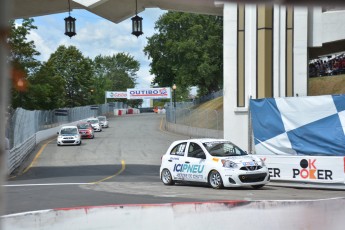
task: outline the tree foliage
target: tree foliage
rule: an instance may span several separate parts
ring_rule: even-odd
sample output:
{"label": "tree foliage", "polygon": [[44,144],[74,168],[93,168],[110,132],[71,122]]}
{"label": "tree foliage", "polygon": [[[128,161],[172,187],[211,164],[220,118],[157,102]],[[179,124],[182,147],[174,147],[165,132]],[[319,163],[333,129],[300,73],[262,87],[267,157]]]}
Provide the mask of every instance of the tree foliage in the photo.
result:
{"label": "tree foliage", "polygon": [[[84,57],[82,53],[74,46],[67,47],[63,45],[59,46],[56,51],[52,53],[48,61],[41,63],[34,58],[40,54],[36,49],[34,42],[27,39],[31,29],[37,29],[33,24],[34,19],[24,19],[21,25],[16,25],[15,21],[11,21],[11,32],[7,40],[8,43],[11,48],[9,60],[14,67],[12,73],[13,79],[12,108],[22,107],[26,109],[31,109],[48,110],[65,107],[72,107],[104,103],[104,97],[105,91],[125,91],[129,88],[134,88],[136,84],[136,74],[139,69],[140,63],[127,53],[120,53],[109,56],[97,56],[94,60]],[[123,99],[128,105],[137,106],[141,104],[143,100],[137,100],[129,101]]]}
{"label": "tree foliage", "polygon": [[26,93],[28,89],[28,80],[31,76],[35,74],[41,63],[34,57],[41,54],[36,50],[35,45],[33,41],[28,41],[27,37],[32,29],[37,29],[37,27],[33,25],[34,19],[23,19],[20,25],[16,24],[15,21],[10,21],[10,32],[8,37],[7,42],[10,48],[10,53],[8,59],[12,66],[12,106],[14,108],[23,106],[27,100]]}
{"label": "tree foliage", "polygon": [[223,38],[222,17],[214,16],[198,15],[189,13],[169,12],[160,17],[156,23],[154,28],[159,32],[148,38],[148,43],[144,50],[145,54],[152,60],[150,73],[156,75],[152,83],[162,86],[170,86],[176,83],[179,89],[186,89],[192,86],[198,86],[199,90],[199,95],[204,95],[222,88],[223,66],[223,55],[222,50]]}
{"label": "tree foliage", "polygon": [[[76,47],[72,46],[66,47],[62,45],[57,48],[57,49],[50,57],[46,63],[44,63],[41,69],[32,81],[32,84],[37,85],[35,89],[38,89],[42,92],[52,89],[54,90],[49,93],[51,103],[49,108],[64,107],[74,107],[92,104],[93,102],[92,98],[93,80],[92,61],[89,59],[84,57],[80,51]],[[51,101],[55,99],[55,102]]]}
{"label": "tree foliage", "polygon": [[[99,102],[104,101],[104,97],[105,91],[125,91],[129,88],[134,88],[136,84],[136,73],[139,69],[140,63],[128,54],[124,53],[120,53],[110,56],[104,56],[98,55],[93,61],[95,81],[96,90],[95,95],[97,101]],[[135,104],[139,102],[133,102]]]}

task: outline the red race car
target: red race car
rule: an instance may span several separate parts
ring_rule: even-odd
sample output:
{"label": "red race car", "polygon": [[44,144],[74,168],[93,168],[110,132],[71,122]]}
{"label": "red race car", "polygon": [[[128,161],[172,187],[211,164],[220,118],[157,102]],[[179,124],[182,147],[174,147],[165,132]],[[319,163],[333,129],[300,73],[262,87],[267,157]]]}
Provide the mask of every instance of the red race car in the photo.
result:
{"label": "red race car", "polygon": [[90,123],[88,122],[79,122],[77,125],[77,126],[79,130],[79,132],[82,138],[86,138],[93,139],[94,137],[94,131]]}

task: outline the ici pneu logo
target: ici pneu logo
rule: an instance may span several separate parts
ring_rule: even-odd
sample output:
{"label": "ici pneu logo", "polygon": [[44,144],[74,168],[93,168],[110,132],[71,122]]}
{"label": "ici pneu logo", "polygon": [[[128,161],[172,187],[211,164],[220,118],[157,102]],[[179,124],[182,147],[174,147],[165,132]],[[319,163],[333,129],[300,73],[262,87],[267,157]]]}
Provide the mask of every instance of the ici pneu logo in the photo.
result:
{"label": "ici pneu logo", "polygon": [[309,179],[314,180],[312,179],[327,180],[333,180],[332,175],[333,174],[332,170],[319,169],[316,167],[317,163],[317,159],[302,159],[300,162],[300,168],[293,168],[292,170],[293,174],[293,178],[302,179]]}

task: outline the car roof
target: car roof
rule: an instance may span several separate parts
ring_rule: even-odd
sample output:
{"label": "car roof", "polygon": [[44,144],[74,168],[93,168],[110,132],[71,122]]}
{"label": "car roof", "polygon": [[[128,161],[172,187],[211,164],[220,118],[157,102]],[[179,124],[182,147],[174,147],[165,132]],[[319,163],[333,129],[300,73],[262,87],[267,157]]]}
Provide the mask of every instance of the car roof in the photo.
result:
{"label": "car roof", "polygon": [[96,117],[91,117],[93,118],[89,118],[86,120],[98,120],[98,118]]}
{"label": "car roof", "polygon": [[224,139],[208,138],[195,138],[193,139],[179,140],[174,142],[174,143],[189,142],[197,142],[203,144],[201,143],[214,142],[229,142],[228,140]]}
{"label": "car roof", "polygon": [[77,126],[65,126],[61,127],[61,129],[75,128],[77,128]]}

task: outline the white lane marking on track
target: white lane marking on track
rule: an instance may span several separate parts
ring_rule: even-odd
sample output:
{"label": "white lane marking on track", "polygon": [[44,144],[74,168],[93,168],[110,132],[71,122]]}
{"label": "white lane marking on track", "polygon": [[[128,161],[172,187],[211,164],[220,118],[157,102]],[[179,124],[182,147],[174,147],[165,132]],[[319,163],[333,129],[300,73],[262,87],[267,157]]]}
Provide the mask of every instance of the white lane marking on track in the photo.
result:
{"label": "white lane marking on track", "polygon": [[51,186],[68,185],[91,185],[94,183],[52,183],[50,184],[21,184],[5,185],[1,185],[4,187],[19,187],[36,186]]}

